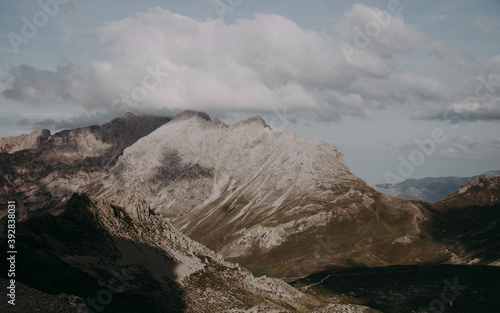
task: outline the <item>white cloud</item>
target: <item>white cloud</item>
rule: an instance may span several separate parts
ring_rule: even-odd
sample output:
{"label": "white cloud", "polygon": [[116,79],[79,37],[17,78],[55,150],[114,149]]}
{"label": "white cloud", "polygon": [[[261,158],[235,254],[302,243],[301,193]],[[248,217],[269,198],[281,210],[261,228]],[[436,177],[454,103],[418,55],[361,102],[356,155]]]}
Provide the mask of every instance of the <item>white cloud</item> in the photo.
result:
{"label": "white cloud", "polygon": [[79,37],[75,36],[75,35],[72,28],[70,27],[65,27],[63,31],[63,37],[61,38],[62,42],[65,42],[81,44],[82,43],[82,39]]}
{"label": "white cloud", "polygon": [[[350,64],[345,60],[337,36],[302,28],[291,20],[279,15],[256,15],[251,19],[242,19],[233,24],[226,24],[220,20],[200,21],[159,8],[155,8],[132,17],[108,23],[99,29],[101,41],[108,54],[108,59],[100,61],[89,60],[85,65],[68,64],[58,67],[55,72],[37,70],[27,65],[11,68],[10,86],[2,93],[5,97],[32,104],[61,103],[76,104],[91,110],[120,106],[115,99],[130,103],[124,108],[136,112],[169,112],[190,109],[223,112],[238,111],[262,113],[285,109],[294,116],[303,114],[325,120],[335,120],[343,116],[366,116],[370,110],[390,105],[419,105],[423,109],[428,105],[448,103],[446,87],[436,79],[413,73],[394,62],[393,54],[428,53],[435,56],[435,51],[443,48],[437,44],[428,42],[424,36],[408,25],[400,15],[391,15],[391,21],[362,53]],[[335,27],[344,40],[350,40],[354,25],[361,27],[373,19],[371,12],[382,13],[379,9],[356,4]],[[72,31],[68,31],[68,40],[72,38]]]}
{"label": "white cloud", "polygon": [[[370,40],[370,43],[367,48],[371,51],[381,54],[393,53],[397,52],[408,53],[414,52],[423,48],[424,44],[423,35],[413,29],[410,25],[406,24],[402,15],[392,15],[377,8],[373,8],[362,4],[355,4],[351,10],[344,13],[344,19],[335,25],[335,29],[347,40],[352,40],[356,34],[355,28],[359,29],[366,34],[373,33]],[[376,24],[380,29],[378,32]]]}
{"label": "white cloud", "polygon": [[500,29],[491,21],[488,18],[481,16],[474,18],[474,25],[480,34],[485,35],[491,36],[498,37],[500,36]]}
{"label": "white cloud", "polygon": [[498,138],[483,140],[465,135],[458,135],[451,138],[451,139],[437,147],[438,155],[449,158],[460,159],[480,159],[486,156],[494,156],[500,154],[500,147]]}

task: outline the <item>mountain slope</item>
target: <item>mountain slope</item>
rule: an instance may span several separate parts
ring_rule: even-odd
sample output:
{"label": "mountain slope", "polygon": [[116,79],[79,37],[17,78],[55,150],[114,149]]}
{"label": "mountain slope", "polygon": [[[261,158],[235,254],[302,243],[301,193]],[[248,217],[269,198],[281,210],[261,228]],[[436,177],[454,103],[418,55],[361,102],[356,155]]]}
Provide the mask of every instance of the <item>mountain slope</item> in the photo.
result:
{"label": "mountain slope", "polygon": [[[500,259],[500,176],[494,177],[478,177],[441,201],[425,206],[430,218],[421,225],[427,233],[446,247],[442,252],[453,252],[453,257],[445,265],[427,264],[422,266],[408,265],[391,266],[379,268],[357,268],[319,272],[290,283],[300,290],[325,297],[338,297],[338,294],[346,294],[353,298],[349,301],[373,307],[387,313],[436,311],[457,312],[498,312],[500,301],[497,296]],[[443,294],[448,290],[442,286],[447,286],[452,290],[451,281],[455,287],[453,295],[445,302]]]}
{"label": "mountain slope", "polygon": [[432,227],[429,231],[436,239],[442,241],[455,255],[451,262],[455,263],[486,264],[500,264],[500,176],[494,177],[481,177],[477,178],[443,200],[429,206],[429,210],[433,216],[431,223]]}
{"label": "mountain slope", "polygon": [[491,206],[500,202],[500,176],[495,176],[493,177],[479,177],[474,179],[474,180],[458,189],[456,192],[447,196],[441,201],[437,203],[438,206],[444,208],[463,208],[471,205],[482,206]]}
{"label": "mountain slope", "polygon": [[[122,206],[129,208],[151,206],[158,213],[170,218],[175,226],[193,239],[220,253],[227,259],[273,276],[296,277],[334,266],[373,265],[396,264],[402,262],[419,262],[440,248],[428,241],[418,225],[427,218],[418,204],[379,194],[362,180],[351,173],[345,164],[343,154],[336,148],[322,141],[306,142],[291,131],[281,133],[270,129],[259,116],[231,125],[226,125],[217,120],[212,121],[205,113],[185,112],[126,149],[109,175],[99,182],[97,197],[110,199]],[[130,210],[129,215],[140,217],[140,213]]]}
{"label": "mountain slope", "polygon": [[439,201],[443,199],[448,195],[458,190],[461,186],[465,185],[479,177],[488,176],[496,176],[500,175],[500,171],[489,171],[481,175],[470,177],[431,177],[420,179],[408,179],[402,182],[395,184],[378,184],[373,187],[379,192],[407,200],[425,201],[431,203]]}
{"label": "mountain slope", "polygon": [[[124,209],[105,201],[91,199],[84,195],[75,195],[67,202],[62,214],[55,216],[47,213],[18,223],[19,243],[16,281],[38,291],[18,301],[36,302],[42,298],[41,294],[72,294],[72,311],[81,312],[86,307],[93,310],[111,312],[232,312],[239,310],[259,310],[267,312],[321,312],[326,304],[300,292],[279,280],[267,278],[255,278],[247,271],[234,264],[223,261],[221,257],[176,231],[168,222],[152,214],[147,218],[133,220],[128,217]],[[49,303],[54,306],[58,302],[55,297]],[[366,308],[358,307],[361,312],[369,312]],[[339,311],[348,306],[338,306]],[[91,299],[97,300],[96,305]]]}

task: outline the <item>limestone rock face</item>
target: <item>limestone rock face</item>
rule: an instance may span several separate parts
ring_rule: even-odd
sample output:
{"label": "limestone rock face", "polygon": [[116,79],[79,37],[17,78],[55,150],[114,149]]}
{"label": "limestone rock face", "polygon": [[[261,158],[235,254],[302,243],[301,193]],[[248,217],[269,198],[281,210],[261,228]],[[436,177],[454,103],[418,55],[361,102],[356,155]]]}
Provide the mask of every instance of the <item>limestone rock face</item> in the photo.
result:
{"label": "limestone rock face", "polygon": [[28,134],[14,137],[8,137],[0,138],[0,153],[6,152],[7,153],[13,153],[17,151],[31,149],[35,149],[38,147],[48,139],[50,135],[50,131],[46,129],[42,129],[44,130],[35,131]]}
{"label": "limestone rock face", "polygon": [[323,141],[305,141],[292,131],[280,132],[272,129],[258,116],[230,125],[211,119],[205,112],[185,111],[172,119],[125,114],[103,125],[63,131],[39,140],[31,149],[19,150],[21,139],[10,139],[10,152],[0,153],[1,168],[0,199],[19,201],[21,219],[50,210],[57,213],[73,193],[86,193],[96,198],[110,201],[125,208],[132,219],[142,219],[151,211],[169,219],[178,230],[234,262],[280,277],[299,277],[333,266],[382,265],[414,261],[426,248],[419,225],[425,218],[419,205],[380,194],[350,172],[339,149]]}
{"label": "limestone rock face", "polygon": [[[350,172],[339,149],[323,141],[305,141],[292,131],[282,132],[272,130],[259,116],[228,126],[217,120],[211,120],[207,114],[189,111],[181,114],[124,150],[116,164],[98,184],[96,197],[110,199],[125,207],[151,206],[160,214],[171,219],[176,228],[233,261],[251,267],[267,266],[271,275],[292,277],[310,273],[332,265],[347,266],[344,260],[362,265],[381,265],[403,261],[403,257],[387,250],[407,250],[399,239],[393,247],[393,240],[406,236],[416,243],[421,233],[419,225],[425,218],[418,205],[380,194]],[[330,239],[335,239],[334,247],[321,248],[321,243]],[[419,252],[415,249],[413,253],[401,253],[406,258],[412,258]],[[297,259],[308,265],[297,268]],[[378,229],[381,221],[387,225],[385,230]],[[139,212],[131,211],[130,215],[139,218]],[[354,242],[348,245],[345,236]],[[357,255],[354,261],[349,260],[351,255]],[[321,256],[313,251],[322,249]],[[365,238],[362,234],[370,234]]]}
{"label": "limestone rock face", "polygon": [[230,260],[273,276],[284,277],[299,277],[331,267],[398,264],[402,262],[422,262],[440,245],[430,244],[421,227],[427,216],[419,204],[380,194],[350,172],[339,149],[323,141],[305,141],[292,131],[280,132],[272,129],[258,116],[230,125],[211,119],[205,112],[186,111],[172,119],[125,114],[104,125],[63,131],[50,136],[35,148],[0,154],[2,173],[0,185],[0,199],[18,201],[22,219],[48,211],[58,212],[73,193],[86,193],[97,199],[106,200],[125,208],[131,219],[142,219],[151,212],[170,219],[177,229]]}

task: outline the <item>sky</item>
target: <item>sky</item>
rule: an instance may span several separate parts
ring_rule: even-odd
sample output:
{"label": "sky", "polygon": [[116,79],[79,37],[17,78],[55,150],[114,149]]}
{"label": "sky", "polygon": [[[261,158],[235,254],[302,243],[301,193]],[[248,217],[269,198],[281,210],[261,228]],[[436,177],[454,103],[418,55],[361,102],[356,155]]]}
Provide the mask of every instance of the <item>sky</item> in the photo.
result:
{"label": "sky", "polygon": [[229,124],[256,115],[262,116],[271,127],[283,131],[292,130],[308,140],[323,140],[340,148],[351,171],[371,184],[400,182],[405,179],[444,176],[471,176],[500,168],[500,0],[457,1],[377,0],[370,1],[240,0],[143,1],[103,0],[64,0],[14,1],[0,0],[0,137],[14,136],[45,128],[55,131],[105,123],[124,112],[171,116],[187,109],[202,111]]}

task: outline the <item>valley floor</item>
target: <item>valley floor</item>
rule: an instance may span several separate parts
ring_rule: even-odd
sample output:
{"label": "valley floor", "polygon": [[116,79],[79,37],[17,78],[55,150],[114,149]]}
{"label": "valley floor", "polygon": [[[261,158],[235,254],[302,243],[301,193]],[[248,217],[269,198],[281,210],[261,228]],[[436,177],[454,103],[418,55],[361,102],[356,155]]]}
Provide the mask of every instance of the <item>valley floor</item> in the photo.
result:
{"label": "valley floor", "polygon": [[355,303],[377,309],[385,313],[435,312],[474,313],[500,313],[500,268],[491,266],[445,265],[421,266],[405,266],[401,265],[377,268],[358,268],[342,270],[334,270],[317,273],[291,283],[291,285],[305,292],[312,293],[322,297],[329,297],[341,302]]}

